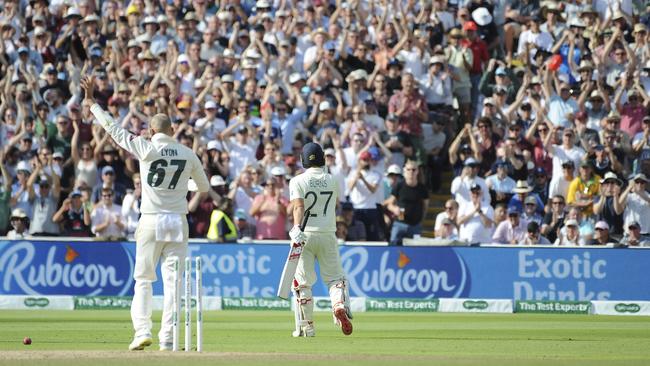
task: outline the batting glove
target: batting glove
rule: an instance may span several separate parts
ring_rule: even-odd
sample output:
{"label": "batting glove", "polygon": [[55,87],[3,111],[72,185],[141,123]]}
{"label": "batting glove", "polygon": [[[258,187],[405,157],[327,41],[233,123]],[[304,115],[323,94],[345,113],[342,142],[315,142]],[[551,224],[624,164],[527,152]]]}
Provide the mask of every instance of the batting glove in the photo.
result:
{"label": "batting glove", "polygon": [[306,236],[299,226],[295,226],[290,230],[289,235],[292,241],[292,242],[299,243],[303,243],[305,242],[307,237]]}

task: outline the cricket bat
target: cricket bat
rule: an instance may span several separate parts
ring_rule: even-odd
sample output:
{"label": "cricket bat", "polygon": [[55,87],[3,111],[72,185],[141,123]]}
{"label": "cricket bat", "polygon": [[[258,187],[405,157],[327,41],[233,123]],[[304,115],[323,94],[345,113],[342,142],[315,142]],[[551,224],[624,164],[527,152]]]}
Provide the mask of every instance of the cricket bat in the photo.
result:
{"label": "cricket bat", "polygon": [[[298,262],[301,255],[304,243],[293,243],[292,241],[290,250],[282,272],[277,292],[277,296],[283,299],[288,299],[291,291],[292,284],[295,274]],[[310,212],[306,210],[300,228],[303,232],[307,224]]]}

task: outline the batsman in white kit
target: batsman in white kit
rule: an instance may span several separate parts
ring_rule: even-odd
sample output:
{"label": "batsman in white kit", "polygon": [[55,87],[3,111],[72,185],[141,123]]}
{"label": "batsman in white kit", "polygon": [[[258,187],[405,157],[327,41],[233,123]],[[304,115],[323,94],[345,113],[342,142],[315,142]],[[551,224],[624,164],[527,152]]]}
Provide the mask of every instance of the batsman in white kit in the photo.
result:
{"label": "batsman in white kit", "polygon": [[[129,346],[129,350],[142,350],[153,343],[151,318],[153,305],[152,292],[152,283],[156,281],[156,268],[160,260],[164,289],[164,301],[161,328],[158,334],[160,350],[172,350],[172,316],[174,296],[173,258],[186,258],[188,246],[188,224],[186,218],[188,210],[187,200],[188,182],[192,177],[198,192],[208,192],[209,183],[200,161],[194,152],[174,139],[170,118],[164,114],[157,114],[149,120],[150,141],[140,136],[135,136],[118,125],[93,99],[94,78],[90,77],[82,80],[86,101],[92,103],[91,110],[97,121],[115,141],[119,145],[139,159],[140,174],[143,178],[142,187],[141,215],[135,235],[136,243],[136,256],[134,274],[135,285],[131,313],[135,334],[133,341]],[[180,271],[183,271],[184,261],[180,260]]]}
{"label": "batsman in white kit", "polygon": [[[326,171],[324,153],[320,145],[308,142],[303,148],[301,158],[305,172],[291,179],[290,184],[290,199],[293,206],[294,226],[289,233],[292,243],[304,243],[297,266],[294,279],[293,288],[296,299],[296,317],[297,327],[293,336],[315,337],[313,314],[312,286],[316,282],[315,261],[318,260],[322,279],[328,287],[335,321],[346,336],[352,333],[351,313],[346,279],[341,263],[335,231],[336,205],[339,191],[336,180]],[[309,214],[303,231],[298,224],[303,222],[303,217]]]}

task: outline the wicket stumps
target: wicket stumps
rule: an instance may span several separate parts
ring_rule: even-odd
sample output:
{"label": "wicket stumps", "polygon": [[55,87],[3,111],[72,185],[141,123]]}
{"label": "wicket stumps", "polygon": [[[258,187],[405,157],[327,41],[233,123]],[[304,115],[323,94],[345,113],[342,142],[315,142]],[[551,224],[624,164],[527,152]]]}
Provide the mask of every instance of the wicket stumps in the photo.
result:
{"label": "wicket stumps", "polygon": [[[180,260],[177,256],[172,258],[174,272],[173,276],[174,282],[173,311],[172,316],[173,336],[172,351],[179,351],[180,328],[179,326],[181,307],[181,294],[182,286],[181,279],[183,275],[180,269]],[[184,284],[185,322],[185,352],[191,352],[191,345],[192,332],[191,325],[192,291],[192,262],[190,257],[186,257],[184,265]],[[196,290],[195,295],[196,323],[197,351],[202,352],[202,331],[203,327],[202,302],[202,274],[201,257],[195,258],[195,284]]]}

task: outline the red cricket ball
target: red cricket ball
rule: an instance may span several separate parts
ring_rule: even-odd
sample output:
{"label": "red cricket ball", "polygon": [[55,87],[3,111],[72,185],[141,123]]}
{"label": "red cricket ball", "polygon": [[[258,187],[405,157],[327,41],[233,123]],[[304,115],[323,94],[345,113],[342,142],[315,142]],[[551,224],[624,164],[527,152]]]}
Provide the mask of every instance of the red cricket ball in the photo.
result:
{"label": "red cricket ball", "polygon": [[32,339],[29,337],[25,337],[23,340],[23,344],[26,345],[31,345],[32,343]]}

